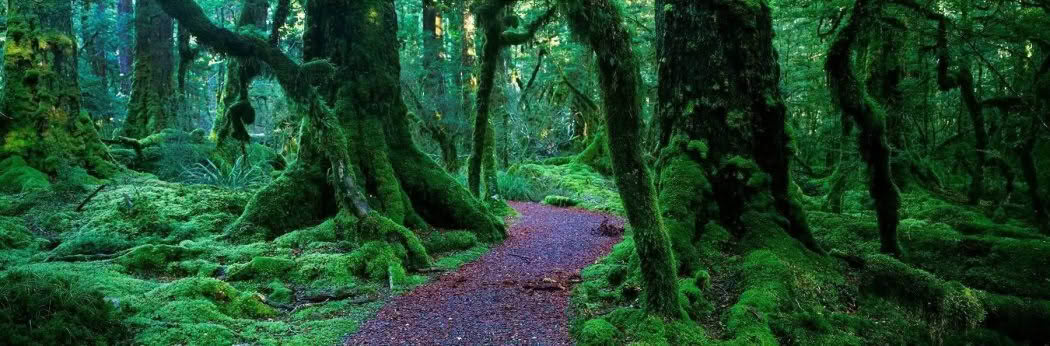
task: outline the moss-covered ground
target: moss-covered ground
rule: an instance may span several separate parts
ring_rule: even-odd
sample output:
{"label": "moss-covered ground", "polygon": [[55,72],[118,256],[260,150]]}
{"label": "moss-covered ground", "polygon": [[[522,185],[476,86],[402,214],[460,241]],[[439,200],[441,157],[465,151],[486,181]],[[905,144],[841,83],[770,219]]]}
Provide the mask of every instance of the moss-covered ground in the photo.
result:
{"label": "moss-covered ground", "polygon": [[[389,299],[429,280],[428,273],[452,269],[481,256],[489,247],[469,231],[416,231],[434,260],[433,269],[408,272],[409,251],[398,242],[366,241],[350,237],[337,217],[314,227],[292,230],[271,241],[244,241],[226,234],[226,227],[239,216],[253,193],[250,189],[231,189],[209,185],[192,185],[166,182],[147,174],[125,173],[103,182],[37,180],[13,161],[3,164],[19,170],[13,181],[23,182],[18,189],[5,189],[0,196],[0,305],[0,329],[0,344],[42,343],[47,344],[80,344],[219,345],[242,344],[269,345],[304,345],[335,344],[354,331]],[[87,199],[100,183],[108,184],[92,198]]]}
{"label": "moss-covered ground", "polygon": [[[573,290],[573,336],[581,345],[784,344],[811,345],[874,344],[914,345],[931,344],[1044,344],[1050,341],[1045,325],[1050,325],[1050,239],[1018,218],[1004,217],[998,211],[964,205],[924,191],[904,191],[900,235],[905,254],[899,258],[880,255],[878,230],[871,200],[860,185],[847,192],[842,214],[820,212],[823,196],[802,196],[814,236],[830,254],[822,257],[804,249],[764,215],[745,215],[749,234],[740,238],[711,222],[697,235],[695,255],[700,269],[680,277],[680,291],[689,319],[671,322],[644,313],[640,268],[630,232],[611,254],[582,272],[583,281]],[[564,198],[578,201],[580,207],[622,214],[621,202],[610,182],[585,164],[565,163],[558,165],[525,164],[511,170],[540,184],[559,187],[559,195],[550,198],[552,202]]]}

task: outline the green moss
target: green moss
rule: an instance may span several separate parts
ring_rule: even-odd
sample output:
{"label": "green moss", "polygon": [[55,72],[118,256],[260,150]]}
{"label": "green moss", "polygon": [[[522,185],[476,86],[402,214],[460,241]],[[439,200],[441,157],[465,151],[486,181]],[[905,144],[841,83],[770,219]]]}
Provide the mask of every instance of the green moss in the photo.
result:
{"label": "green moss", "polygon": [[203,299],[214,303],[222,313],[233,318],[264,318],[276,316],[277,312],[259,300],[257,296],[253,294],[239,291],[225,282],[210,278],[188,278],[178,280],[160,287],[146,294],[152,301],[166,301]]}
{"label": "green moss", "polygon": [[19,249],[33,246],[35,244],[34,239],[25,226],[23,226],[21,219],[10,217],[0,217],[0,251],[11,249]]}
{"label": "green moss", "polygon": [[552,166],[532,164],[523,164],[512,167],[508,173],[519,175],[531,180],[534,186],[548,186],[565,196],[580,201],[578,206],[586,209],[609,212],[620,215],[624,215],[623,205],[614,183],[597,172],[589,166],[580,164],[570,164],[558,166]]}
{"label": "green moss", "polygon": [[235,344],[236,339],[234,333],[228,328],[219,324],[207,323],[195,323],[191,324],[181,324],[178,328],[154,327],[146,329],[136,336],[136,343],[152,345],[171,345],[188,344],[211,345],[230,345]]}
{"label": "green moss", "polygon": [[46,271],[18,269],[0,274],[0,279],[4,284],[0,286],[0,326],[4,331],[0,336],[0,343],[9,345],[32,344],[113,344],[122,338],[125,330],[111,304],[103,299],[103,294],[72,277]]}
{"label": "green moss", "polygon": [[466,250],[478,244],[477,236],[474,233],[466,231],[456,231],[442,232],[438,231],[430,234],[426,239],[424,243],[429,252],[436,253],[442,253],[452,251]]}
{"label": "green moss", "polygon": [[185,257],[194,255],[196,252],[181,246],[159,245],[142,245],[132,249],[127,253],[117,258],[116,263],[121,264],[129,270],[136,272],[151,272],[165,269],[172,262],[177,261]]}
{"label": "green moss", "polygon": [[489,251],[489,247],[483,244],[480,244],[463,251],[454,253],[450,255],[442,257],[436,260],[433,267],[449,270],[455,269],[465,264],[473,261],[479,258]]}
{"label": "green moss", "polygon": [[23,158],[19,156],[12,156],[0,162],[0,192],[18,192],[30,190],[45,190],[50,188],[51,184],[48,176],[44,173],[34,168],[29,166]]}
{"label": "green moss", "polygon": [[295,262],[289,259],[270,257],[255,257],[249,263],[231,265],[227,271],[227,278],[232,281],[241,280],[265,280],[284,277],[282,276],[295,266]]}
{"label": "green moss", "polygon": [[560,207],[573,207],[581,203],[573,198],[563,196],[553,195],[548,195],[542,200],[543,204]]}
{"label": "green moss", "polygon": [[586,321],[577,336],[577,340],[580,345],[593,346],[607,346],[616,345],[615,341],[618,333],[617,328],[604,319],[599,318]]}
{"label": "green moss", "polygon": [[865,258],[865,269],[862,286],[872,294],[892,298],[911,305],[921,307],[922,311],[930,322],[933,334],[940,334],[950,329],[963,329],[976,327],[984,320],[986,312],[976,292],[956,282],[945,282],[927,272],[913,268],[891,257],[882,255],[872,255]]}
{"label": "green moss", "polygon": [[294,299],[294,292],[279,281],[274,280],[266,286],[266,291],[267,295],[266,300],[276,302],[282,304],[290,304]]}

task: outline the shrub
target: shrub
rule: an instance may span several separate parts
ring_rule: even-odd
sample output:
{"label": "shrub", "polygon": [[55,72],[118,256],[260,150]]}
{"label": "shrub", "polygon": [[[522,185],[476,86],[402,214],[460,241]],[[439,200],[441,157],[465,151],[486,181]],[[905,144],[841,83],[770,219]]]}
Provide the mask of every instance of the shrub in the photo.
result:
{"label": "shrub", "polygon": [[538,202],[544,197],[545,193],[537,190],[528,178],[519,175],[510,173],[500,172],[497,176],[497,183],[501,194],[506,200],[521,201]]}

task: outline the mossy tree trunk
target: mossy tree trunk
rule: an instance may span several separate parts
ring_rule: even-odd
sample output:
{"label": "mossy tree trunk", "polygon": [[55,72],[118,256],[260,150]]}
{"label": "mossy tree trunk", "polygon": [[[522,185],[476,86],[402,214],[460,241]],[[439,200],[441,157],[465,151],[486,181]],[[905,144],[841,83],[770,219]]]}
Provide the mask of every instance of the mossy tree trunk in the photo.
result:
{"label": "mossy tree trunk", "polygon": [[281,176],[254,196],[239,219],[229,227],[229,237],[271,239],[289,231],[314,224],[334,214],[342,225],[356,225],[359,233],[400,237],[419,266],[426,261],[425,249],[411,246],[419,241],[405,226],[418,229],[431,225],[449,228],[475,230],[482,239],[501,239],[504,235],[504,224],[489,212],[436,163],[420,151],[412,141],[408,126],[407,111],[400,97],[400,66],[396,44],[397,20],[392,0],[313,0],[308,3],[304,51],[305,64],[297,64],[262,38],[248,34],[239,34],[214,26],[191,0],[159,0],[167,12],[172,14],[206,45],[231,56],[256,58],[269,65],[290,99],[301,105],[304,116],[298,157]]}
{"label": "mossy tree trunk", "polygon": [[175,90],[173,81],[174,75],[174,28],[172,18],[163,12],[155,0],[140,0],[135,2],[135,41],[134,74],[131,95],[128,106],[128,113],[122,132],[123,137],[140,139],[171,126],[174,119],[174,100]]}
{"label": "mossy tree trunk", "polygon": [[482,27],[485,40],[482,56],[480,82],[477,94],[476,110],[471,155],[468,161],[468,185],[471,193],[478,197],[481,196],[482,165],[492,160],[490,172],[485,173],[488,180],[494,182],[488,186],[495,192],[495,159],[486,156],[494,155],[494,148],[485,148],[489,143],[493,143],[489,115],[492,104],[492,94],[495,83],[495,75],[500,63],[501,54],[506,47],[523,44],[532,40],[538,30],[554,17],[555,11],[550,10],[525,27],[525,32],[517,31],[517,18],[512,16],[502,17],[503,12],[517,0],[488,0],[479,4],[474,12]]}
{"label": "mossy tree trunk", "polygon": [[984,172],[986,164],[986,155],[988,148],[988,136],[983,114],[983,108],[982,103],[976,95],[973,74],[966,63],[959,63],[958,69],[954,72],[950,71],[951,59],[949,55],[947,40],[948,20],[942,20],[939,25],[938,32],[938,85],[942,93],[958,88],[974,129],[975,147],[974,157],[975,159],[968,196],[971,204],[977,204],[984,195]]}
{"label": "mossy tree trunk", "polygon": [[108,158],[107,148],[101,142],[91,119],[80,107],[81,93],[78,83],[77,63],[78,53],[72,22],[72,2],[60,0],[37,1],[9,0],[7,4],[7,31],[4,43],[4,74],[0,112],[0,159],[12,156],[21,156],[33,168],[54,175],[67,166],[83,167],[96,176],[107,177],[116,173],[118,169]]}
{"label": "mossy tree trunk", "polygon": [[[226,160],[232,163],[235,157],[243,152],[243,144],[249,141],[250,137],[246,127],[254,123],[255,113],[249,98],[249,88],[253,79],[261,73],[261,62],[250,58],[231,58],[226,65],[225,77],[222,90],[219,95],[219,110],[210,135],[215,142],[218,154]],[[237,22],[237,26],[246,30],[261,31],[265,30],[269,3],[265,0],[244,0]]]}
{"label": "mossy tree trunk", "polygon": [[872,20],[876,20],[883,1],[857,0],[850,16],[834,40],[828,54],[825,66],[829,85],[834,100],[843,113],[854,121],[860,130],[858,137],[859,147],[863,158],[867,164],[870,181],[869,191],[875,202],[881,242],[880,251],[887,254],[900,255],[901,250],[897,237],[897,228],[899,221],[900,193],[894,182],[890,165],[890,153],[886,138],[885,111],[869,94],[858,78],[852,64],[854,48],[858,36],[870,28]]}
{"label": "mossy tree trunk", "polygon": [[731,0],[700,2],[685,0],[667,0],[674,10],[667,13],[660,69],[660,117],[670,124],[660,136],[669,142],[661,151],[657,165],[660,204],[679,260],[679,273],[688,275],[699,269],[693,244],[710,221],[743,235],[750,230],[749,213],[769,213],[783,218],[782,228],[813,251],[822,252],[811,234],[802,209],[790,193],[789,164],[792,156],[791,139],[786,129],[786,108],[779,88],[780,70],[772,43],[773,34],[770,10],[765,2]]}
{"label": "mossy tree trunk", "polygon": [[621,12],[611,0],[576,0],[562,2],[562,8],[574,33],[596,52],[603,99],[606,105],[606,123],[615,179],[633,232],[644,281],[645,306],[651,313],[675,320],[685,316],[679,296],[674,254],[660,215],[651,176],[642,156],[640,145],[641,113],[641,101],[638,93],[640,74],[638,62],[631,49],[631,37],[624,24]]}

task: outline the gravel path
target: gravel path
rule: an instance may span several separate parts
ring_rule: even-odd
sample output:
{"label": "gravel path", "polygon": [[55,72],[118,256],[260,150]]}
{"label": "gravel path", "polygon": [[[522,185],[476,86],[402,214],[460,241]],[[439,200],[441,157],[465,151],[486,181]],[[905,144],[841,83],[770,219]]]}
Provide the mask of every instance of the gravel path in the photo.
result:
{"label": "gravel path", "polygon": [[392,344],[459,345],[523,344],[530,345],[563,345],[572,343],[568,333],[567,308],[571,286],[579,281],[579,271],[610,251],[611,247],[620,240],[620,236],[603,236],[596,230],[604,221],[621,228],[623,222],[615,217],[581,210],[557,208],[539,204],[513,202],[509,204],[522,215],[508,231],[510,237],[481,258],[391,301],[380,310],[375,318],[365,323],[358,332],[347,339],[346,345],[388,345]]}

